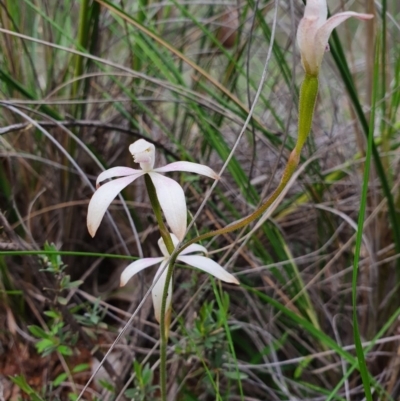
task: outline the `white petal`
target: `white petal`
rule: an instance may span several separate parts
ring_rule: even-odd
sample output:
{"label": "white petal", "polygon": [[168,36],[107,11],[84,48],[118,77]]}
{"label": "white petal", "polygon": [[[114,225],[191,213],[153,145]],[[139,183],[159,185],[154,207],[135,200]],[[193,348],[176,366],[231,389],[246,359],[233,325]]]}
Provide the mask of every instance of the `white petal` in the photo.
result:
{"label": "white petal", "polygon": [[181,242],[183,240],[187,225],[187,217],[185,196],[182,187],[177,182],[167,177],[161,175],[155,172],[149,172],[149,174],[155,187],[158,199],[165,216],[166,220],[172,231]]}
{"label": "white petal", "polygon": [[333,30],[340,24],[349,18],[354,17],[363,20],[367,20],[373,18],[373,14],[362,14],[354,12],[344,12],[335,15],[328,19],[318,30],[316,34],[315,42],[315,46],[316,62],[320,65],[322,61],[323,56],[331,34]]}
{"label": "white petal", "polygon": [[88,231],[93,238],[108,207],[115,197],[128,185],[136,179],[139,175],[135,175],[114,180],[103,185],[99,188],[95,192],[90,200],[88,208],[87,223]]}
{"label": "white petal", "polygon": [[165,258],[161,257],[157,257],[155,258],[146,258],[137,260],[128,265],[123,271],[121,275],[120,282],[120,286],[124,286],[130,279],[132,277],[144,269],[160,262]]}
{"label": "white petal", "polygon": [[216,172],[213,171],[210,167],[196,163],[189,162],[183,161],[178,161],[180,162],[175,162],[159,168],[154,169],[154,171],[162,173],[174,171],[183,171],[188,172],[195,173],[207,176],[214,179],[218,179],[219,177]]}
{"label": "white petal", "polygon": [[178,256],[177,260],[181,261],[189,265],[197,268],[216,277],[216,278],[228,283],[239,284],[239,282],[234,276],[229,273],[222,267],[217,263],[211,259],[202,256],[198,256],[192,255],[194,256]]}
{"label": "white petal", "polygon": [[109,169],[102,172],[98,177],[96,181],[96,186],[98,187],[100,182],[104,181],[105,179],[117,177],[121,177],[140,174],[141,176],[145,173],[141,170],[137,170],[127,167],[114,167]]}
{"label": "white petal", "polygon": [[[167,267],[160,277],[161,272],[166,265],[166,260],[160,266],[154,278],[153,282],[157,282],[153,288],[152,293],[153,304],[155,312],[155,319],[160,323],[162,298],[168,269]],[[170,307],[171,303],[172,295],[172,278],[169,284],[166,305],[166,313]]]}
{"label": "white petal", "polygon": [[317,74],[319,67],[316,61],[315,50],[315,37],[318,27],[315,20],[304,18],[300,21],[297,32],[297,40],[300,51],[302,64],[305,71],[310,74]]}
{"label": "white petal", "polygon": [[207,253],[208,253],[206,248],[198,244],[192,244],[183,250],[180,254],[181,255],[183,255],[196,252],[201,252],[207,255]]}

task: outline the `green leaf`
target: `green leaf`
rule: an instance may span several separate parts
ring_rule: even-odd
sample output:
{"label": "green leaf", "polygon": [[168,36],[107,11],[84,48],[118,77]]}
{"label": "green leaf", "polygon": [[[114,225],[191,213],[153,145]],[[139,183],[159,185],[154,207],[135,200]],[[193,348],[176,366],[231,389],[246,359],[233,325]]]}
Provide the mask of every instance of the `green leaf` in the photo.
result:
{"label": "green leaf", "polygon": [[28,329],[35,337],[40,338],[49,338],[49,336],[41,327],[34,325],[30,326],[28,326]]}
{"label": "green leaf", "polygon": [[46,314],[45,315],[51,318],[55,319],[59,319],[61,315],[58,313],[54,311],[46,311],[42,313]]}
{"label": "green leaf", "polygon": [[379,78],[379,40],[376,41],[376,52],[372,100],[369,129],[367,150],[364,168],[364,173],[361,198],[360,201],[358,221],[356,241],[354,256],[352,278],[352,299],[353,321],[353,334],[358,362],[366,399],[369,401],[373,400],[368,369],[361,340],[361,335],[359,331],[358,320],[358,315],[359,311],[357,301],[357,285],[359,262],[364,230],[364,222],[367,204],[367,199],[369,187],[369,179],[375,124],[376,103]]}
{"label": "green leaf", "polygon": [[35,346],[39,353],[48,352],[49,352],[56,346],[57,340],[48,338],[50,339],[44,339],[35,344]]}
{"label": "green leaf", "polygon": [[69,286],[70,282],[70,277],[69,275],[65,275],[61,280],[60,285],[61,288],[67,288],[65,287]]}
{"label": "green leaf", "polygon": [[294,372],[294,377],[295,379],[299,379],[301,377],[302,373],[307,366],[309,365],[312,360],[312,358],[310,357],[302,360],[298,366],[296,368]]}
{"label": "green leaf", "polygon": [[73,353],[72,349],[69,347],[65,345],[60,345],[57,347],[57,351],[61,353],[62,355],[71,356]]}
{"label": "green leaf", "polygon": [[82,283],[83,285],[83,280],[75,280],[77,281],[70,282],[67,287],[68,288],[78,288]]}
{"label": "green leaf", "polygon": [[58,303],[60,303],[60,304],[65,306],[66,304],[67,306],[68,301],[65,297],[59,296],[57,298]]}
{"label": "green leaf", "polygon": [[233,371],[229,372],[225,371],[223,373],[226,378],[231,379],[236,381],[237,380],[243,380],[248,378],[248,375],[242,372]]}
{"label": "green leaf", "polygon": [[10,380],[15,384],[22,390],[26,393],[29,394],[33,393],[34,391],[28,384],[25,377],[22,375],[17,375],[19,376],[11,377],[10,376]]}
{"label": "green leaf", "polygon": [[67,375],[66,373],[62,373],[55,378],[57,379],[54,379],[53,384],[56,388],[57,387],[66,380],[68,376]]}
{"label": "green leaf", "polygon": [[101,379],[100,381],[99,379],[99,383],[102,387],[111,392],[114,392],[114,388],[112,384],[105,380]]}
{"label": "green leaf", "polygon": [[83,371],[88,370],[90,369],[90,365],[86,363],[81,363],[83,364],[80,364],[74,367],[72,370],[73,373],[78,373]]}
{"label": "green leaf", "polygon": [[153,371],[150,369],[148,364],[147,363],[143,370],[142,375],[142,379],[143,383],[145,386],[149,384],[151,384],[153,377]]}
{"label": "green leaf", "polygon": [[20,376],[10,377],[10,380],[15,384],[23,391],[30,396],[31,400],[34,401],[44,401],[34,389],[27,383],[26,378],[22,375],[18,375]]}

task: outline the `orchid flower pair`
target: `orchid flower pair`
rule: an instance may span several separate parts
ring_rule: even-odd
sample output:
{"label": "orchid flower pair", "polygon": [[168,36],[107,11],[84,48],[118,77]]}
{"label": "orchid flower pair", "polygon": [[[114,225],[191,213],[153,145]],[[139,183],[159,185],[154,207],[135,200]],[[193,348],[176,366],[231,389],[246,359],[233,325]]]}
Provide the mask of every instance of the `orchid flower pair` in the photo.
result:
{"label": "orchid flower pair", "polygon": [[307,74],[314,76],[318,76],[319,70],[325,50],[328,49],[328,40],[333,30],[340,24],[349,18],[354,17],[363,20],[374,18],[372,14],[364,14],[353,12],[345,12],[339,13],[327,19],[327,4],[326,0],[307,0],[304,15],[300,22],[297,33],[297,39],[301,54],[301,59],[303,67]]}
{"label": "orchid flower pair", "polygon": [[[160,168],[154,168],[155,156],[155,146],[141,138],[128,147],[135,161],[140,164],[141,171],[126,167],[115,167],[105,171],[99,175],[96,183],[98,187],[89,204],[87,222],[89,233],[94,236],[108,207],[116,196],[128,185],[141,176],[148,174],[156,191],[156,195],[167,222],[173,234],[172,239],[175,247],[184,237],[187,225],[187,217],[186,204],[183,190],[180,185],[170,178],[165,177],[159,173],[178,171],[192,172],[204,175],[214,179],[218,179],[217,174],[207,166],[183,161],[172,163]],[[300,48],[302,64],[308,78],[313,77],[305,82],[306,88],[312,91],[303,90],[311,99],[299,98],[311,107],[302,107],[300,103],[300,116],[304,121],[303,133],[298,147],[296,144],[295,156],[299,157],[301,148],[309,133],[318,89],[318,76],[324,53],[328,46],[328,40],[333,30],[341,23],[352,16],[362,20],[373,18],[373,15],[350,12],[339,13],[327,20],[327,5],[326,0],[307,0],[304,16],[300,22],[297,34],[297,40]],[[142,259],[134,262],[127,267],[122,274],[121,281],[122,286],[134,275],[140,271],[157,263],[161,263],[155,278],[156,283],[152,292],[156,318],[160,320],[161,301],[167,273],[165,267],[170,256],[162,239],[159,244],[163,257]],[[224,281],[237,284],[237,280],[220,266],[210,259],[197,255],[185,256],[194,252],[206,252],[204,248],[199,245],[190,245],[176,259],[207,272]],[[172,292],[172,285],[170,282],[168,291],[167,304],[167,311],[170,307]],[[100,182],[115,177],[117,178],[99,187]]]}
{"label": "orchid flower pair", "polygon": [[[160,174],[165,172],[180,171],[193,172],[217,179],[218,175],[209,167],[194,163],[184,161],[172,163],[160,168],[154,168],[155,156],[155,146],[142,138],[130,145],[129,150],[135,161],[140,164],[141,171],[126,167],[115,167],[101,173],[97,179],[97,189],[90,201],[88,209],[87,224],[89,233],[94,236],[108,207],[116,196],[128,185],[144,174],[149,174],[155,188],[157,197],[166,219],[172,231],[171,238],[175,248],[183,238],[186,231],[187,216],[185,199],[183,190],[177,182]],[[131,277],[147,267],[161,263],[154,279],[155,285],[152,291],[152,296],[156,319],[160,322],[161,307],[167,272],[166,266],[170,256],[163,240],[162,238],[158,242],[163,257],[144,258],[136,261],[127,266],[121,276],[121,286],[125,285]],[[206,257],[199,255],[188,255],[195,252],[208,253],[202,245],[192,244],[185,249],[178,255],[177,260],[204,271],[225,282],[239,284],[238,280],[217,263]],[[166,310],[170,310],[172,295],[172,284],[170,280],[167,297]],[[100,182],[113,177],[121,177],[100,186]]]}

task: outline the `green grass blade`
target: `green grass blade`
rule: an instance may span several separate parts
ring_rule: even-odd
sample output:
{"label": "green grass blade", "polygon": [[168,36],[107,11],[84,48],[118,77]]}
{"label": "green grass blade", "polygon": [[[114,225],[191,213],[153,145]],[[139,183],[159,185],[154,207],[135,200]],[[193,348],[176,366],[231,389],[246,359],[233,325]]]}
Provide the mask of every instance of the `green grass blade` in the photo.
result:
{"label": "green grass blade", "polygon": [[[358,323],[357,292],[357,287],[358,269],[361,247],[363,236],[363,230],[367,200],[371,159],[375,121],[375,108],[377,96],[379,67],[379,57],[376,57],[374,72],[374,77],[369,129],[368,142],[364,170],[362,193],[361,195],[355,251],[354,258],[352,280],[352,295],[353,317],[353,321],[354,339],[359,366],[361,376],[367,401],[372,401],[372,396],[367,366],[366,365],[364,353],[362,346]],[[377,56],[379,53],[379,41],[377,41],[376,54]]]}
{"label": "green grass blade", "polygon": [[[369,133],[369,125],[367,121],[357,94],[354,83],[349,70],[343,51],[339,38],[336,32],[334,31],[331,38],[331,52],[347,90],[365,135],[368,139]],[[372,153],[376,170],[382,186],[383,193],[387,200],[388,204],[388,213],[390,219],[396,253],[400,253],[400,224],[398,215],[395,206],[394,201],[382,162],[377,148],[374,142],[371,143]],[[400,275],[400,259],[398,259],[396,263],[397,263],[398,274]]]}

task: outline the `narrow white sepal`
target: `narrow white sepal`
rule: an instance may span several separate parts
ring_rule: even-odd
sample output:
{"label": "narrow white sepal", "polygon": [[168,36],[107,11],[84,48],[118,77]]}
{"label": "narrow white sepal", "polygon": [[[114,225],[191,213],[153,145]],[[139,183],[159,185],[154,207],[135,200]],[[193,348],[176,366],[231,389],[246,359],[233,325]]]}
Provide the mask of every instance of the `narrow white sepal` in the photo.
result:
{"label": "narrow white sepal", "polygon": [[202,256],[194,255],[188,256],[178,256],[177,260],[181,261],[189,265],[197,268],[207,273],[212,275],[218,279],[228,283],[239,284],[239,282],[233,275],[229,273],[221,266],[217,263],[211,259]]}
{"label": "narrow white sepal", "polygon": [[219,177],[217,173],[213,171],[210,167],[200,164],[191,162],[183,161],[174,162],[169,164],[165,166],[154,169],[154,171],[162,173],[176,171],[182,171],[186,172],[195,173],[209,177],[213,179],[218,179]]}
{"label": "narrow white sepal", "polygon": [[146,268],[154,265],[161,262],[164,258],[162,257],[156,257],[154,258],[146,258],[137,260],[133,262],[126,267],[121,274],[120,281],[120,286],[123,286],[135,275]]}
{"label": "narrow white sepal", "polygon": [[373,14],[362,14],[354,12],[348,11],[350,12],[345,12],[334,15],[327,20],[318,30],[316,34],[315,43],[315,47],[316,61],[318,65],[320,65],[328,43],[330,35],[335,28],[350,17],[354,17],[361,20],[367,20],[373,18]]}
{"label": "narrow white sepal", "polygon": [[[152,293],[153,304],[155,313],[155,318],[159,323],[161,319],[161,314],[162,298],[165,285],[168,268],[165,268],[165,271],[160,275],[160,274],[166,265],[167,261],[163,261],[160,266],[154,278],[153,282],[157,282],[153,288]],[[166,311],[168,311],[170,307],[172,298],[172,280],[171,278],[168,288],[168,293],[166,301]]]}
{"label": "narrow white sepal", "polygon": [[198,244],[192,244],[186,248],[181,252],[180,251],[180,255],[185,255],[196,252],[201,252],[207,255],[208,253],[206,248]]}
{"label": "narrow white sepal", "polygon": [[87,220],[87,224],[88,230],[91,236],[94,237],[107,209],[116,196],[128,185],[136,179],[139,176],[137,175],[117,179],[103,185],[95,191],[89,203],[88,209]]}
{"label": "narrow white sepal", "polygon": [[117,177],[123,177],[133,175],[142,175],[145,173],[141,170],[138,170],[127,167],[114,167],[109,169],[102,172],[98,177],[96,181],[96,186],[98,186],[98,184],[106,179]]}

